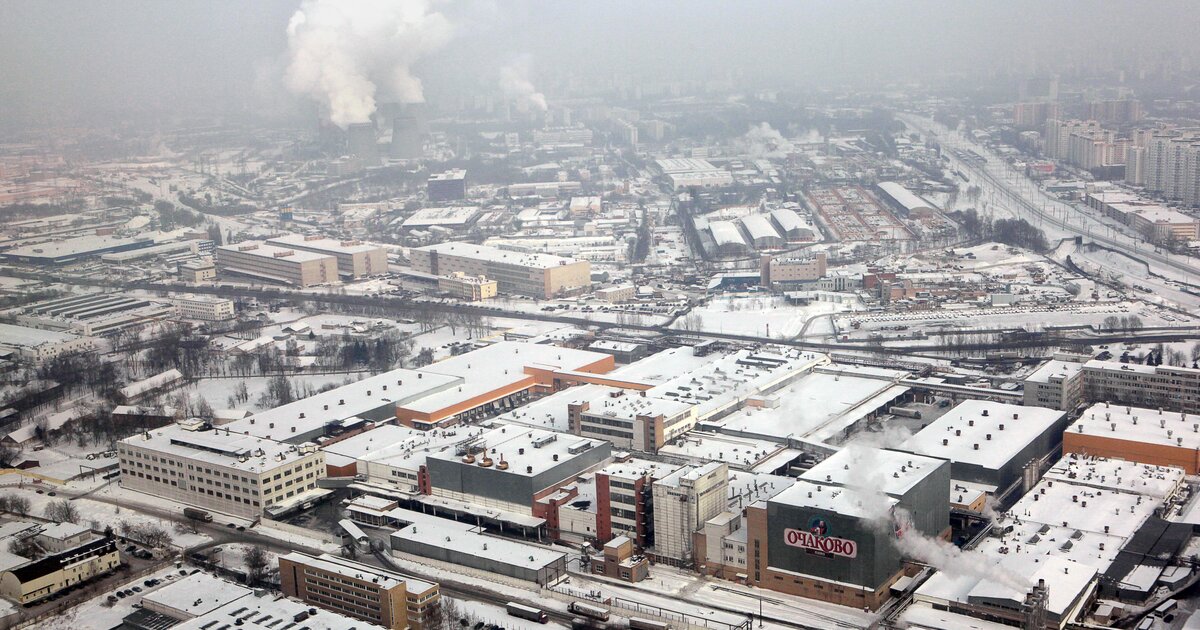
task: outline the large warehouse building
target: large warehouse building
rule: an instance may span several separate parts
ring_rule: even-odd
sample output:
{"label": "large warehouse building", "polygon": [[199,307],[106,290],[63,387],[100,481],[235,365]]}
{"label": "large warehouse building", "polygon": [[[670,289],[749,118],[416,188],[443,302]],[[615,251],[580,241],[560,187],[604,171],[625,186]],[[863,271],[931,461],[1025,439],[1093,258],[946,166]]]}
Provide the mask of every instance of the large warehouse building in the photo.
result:
{"label": "large warehouse building", "polygon": [[384,248],[359,241],[345,241],[319,236],[288,235],[267,240],[267,244],[323,255],[333,256],[337,262],[337,270],[340,277],[346,280],[358,279],[387,272],[387,257]]}
{"label": "large warehouse building", "polygon": [[458,271],[470,276],[482,276],[496,280],[501,293],[526,295],[543,299],[580,293],[590,287],[591,269],[589,262],[543,254],[524,253],[465,243],[443,243],[410,250],[411,266],[416,271],[442,277]]}
{"label": "large warehouse building", "polygon": [[1065,412],[1041,407],[1031,407],[978,400],[965,400],[900,445],[898,449],[950,460],[952,464],[952,475],[955,480],[983,484],[1002,490],[1021,478],[1023,468],[1032,460],[1042,458],[1057,447],[1067,423]]}
{"label": "large warehouse building", "polygon": [[879,449],[844,449],[807,472],[799,482],[766,501],[753,504],[747,511],[747,582],[755,586],[824,601],[861,608],[876,609],[890,597],[888,589],[910,569],[894,540],[901,536],[945,537],[949,530],[950,465],[945,461],[911,454]]}
{"label": "large warehouse building", "polygon": [[1103,403],[1089,407],[1063,435],[1063,452],[1067,453],[1114,458],[1154,465],[1180,467],[1190,475],[1200,474],[1200,415]]}
{"label": "large warehouse building", "polygon": [[216,264],[220,274],[245,277],[257,280],[300,287],[337,283],[339,278],[337,260],[334,256],[268,244],[263,241],[247,241],[240,243],[216,248]]}

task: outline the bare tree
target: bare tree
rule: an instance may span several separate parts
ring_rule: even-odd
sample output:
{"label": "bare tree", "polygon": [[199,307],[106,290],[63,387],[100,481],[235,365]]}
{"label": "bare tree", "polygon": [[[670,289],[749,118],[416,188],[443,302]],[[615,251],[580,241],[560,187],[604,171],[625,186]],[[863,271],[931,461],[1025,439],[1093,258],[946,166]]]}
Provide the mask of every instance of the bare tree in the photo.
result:
{"label": "bare tree", "polygon": [[60,523],[78,523],[81,516],[77,507],[70,501],[65,499],[48,503],[44,510],[44,516],[48,520]]}

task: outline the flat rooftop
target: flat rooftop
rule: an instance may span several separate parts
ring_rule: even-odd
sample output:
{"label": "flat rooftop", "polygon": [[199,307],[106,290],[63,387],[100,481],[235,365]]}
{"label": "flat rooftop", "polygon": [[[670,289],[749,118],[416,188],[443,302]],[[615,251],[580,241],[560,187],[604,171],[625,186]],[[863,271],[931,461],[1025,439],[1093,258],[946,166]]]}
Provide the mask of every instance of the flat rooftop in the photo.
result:
{"label": "flat rooftop", "polygon": [[121,443],[229,468],[258,474],[288,464],[308,454],[305,449],[292,444],[262,438],[231,433],[222,428],[205,431],[191,431],[177,424],[173,424],[124,439]]}
{"label": "flat rooftop", "polygon": [[420,209],[404,220],[401,226],[410,228],[415,227],[424,227],[440,225],[463,225],[477,218],[482,212],[481,208],[474,206],[449,206],[445,207],[433,207]]}
{"label": "flat rooftop", "polygon": [[[910,389],[891,380],[879,378],[874,374],[860,375],[854,371],[843,370],[844,365],[835,370],[817,370],[801,375],[790,383],[768,395],[774,405],[743,409],[716,422],[722,432],[752,435],[768,439],[782,440],[807,437],[823,440],[836,436],[847,426],[905,394]],[[906,373],[895,371],[894,375],[897,379]]]}
{"label": "flat rooftop", "polygon": [[6,256],[16,256],[46,258],[46,259],[85,255],[117,248],[144,243],[148,246],[152,243],[151,239],[142,237],[132,238],[124,238],[113,236],[107,236],[89,235],[14,248],[2,253]]}
{"label": "flat rooftop", "polygon": [[431,582],[384,569],[347,560],[327,553],[317,556],[296,552],[280,556],[296,563],[311,566],[323,571],[353,579],[371,581],[383,589],[389,589],[401,584],[406,584],[408,591],[418,593],[427,591],[437,585]]}
{"label": "flat rooftop", "polygon": [[9,324],[0,323],[0,345],[32,348],[46,344],[55,344],[73,341],[81,337],[73,334]]}
{"label": "flat rooftop", "polygon": [[565,558],[566,554],[513,540],[484,534],[482,529],[472,524],[454,521],[396,507],[388,512],[386,516],[409,524],[391,534],[392,538],[407,540],[437,548],[450,549],[455,553],[498,562],[507,565],[538,569],[558,562]]}
{"label": "flat rooftop", "polygon": [[611,463],[596,472],[622,479],[635,479],[648,476],[655,480],[664,478],[680,469],[680,465],[635,458],[631,458],[625,461]]}
{"label": "flat rooftop", "polygon": [[533,401],[500,415],[493,419],[496,422],[529,426],[570,433],[568,404],[587,402],[610,391],[616,391],[616,388],[588,383],[568,388]]}
{"label": "flat rooftop", "polygon": [[[675,376],[648,390],[648,395],[694,403],[697,408],[697,419],[703,421],[709,417],[732,409],[751,396],[780,385],[829,360],[826,355],[803,352],[797,349],[769,347],[761,350],[740,350],[722,355],[691,370],[675,372]],[[625,376],[628,372],[620,371],[612,376]],[[783,434],[793,433],[794,429]]]}
{"label": "flat rooftop", "polygon": [[1194,450],[1200,448],[1200,415],[1157,410],[1105,403],[1098,403],[1090,407],[1066,430],[1070,433]]}
{"label": "flat rooftop", "polygon": [[268,259],[278,259],[290,262],[301,263],[329,258],[329,254],[321,254],[288,247],[283,247],[269,244],[265,241],[244,241],[239,243],[217,247],[216,250]]}
{"label": "flat rooftop", "polygon": [[745,437],[740,437],[702,431],[694,430],[658,450],[661,455],[683,458],[694,461],[722,461],[734,468],[750,470],[781,452],[794,453],[793,459],[799,456],[800,452],[788,449],[786,445],[776,441]]}
{"label": "flat rooftop", "polygon": [[214,576],[203,572],[197,572],[144,595],[143,602],[153,609],[155,605],[174,611],[179,611],[191,616],[200,616],[253,593],[252,589]]}
{"label": "flat rooftop", "polygon": [[894,497],[902,496],[939,467],[945,464],[944,460],[898,451],[853,445],[845,447],[823,460],[801,475],[801,479],[847,487],[868,487]]}
{"label": "flat rooftop", "polygon": [[424,463],[429,454],[450,449],[457,443],[477,437],[487,432],[486,428],[475,426],[462,426],[446,429],[423,431],[395,425],[386,424],[325,446],[322,450],[327,453],[327,463],[338,457],[416,471]]}
{"label": "flat rooftop", "polygon": [[426,246],[418,249],[424,251],[435,252],[441,255],[458,256],[496,264],[505,264],[537,269],[547,269],[574,263],[574,259],[545,254],[518,252],[480,245],[457,242],[452,242]]}
{"label": "flat rooftop", "polygon": [[770,501],[779,504],[812,509],[817,509],[863,519],[874,519],[896,505],[898,501],[892,497],[851,488],[832,486],[801,479],[790,487],[776,494]]}
{"label": "flat rooftop", "polygon": [[320,236],[309,236],[297,234],[289,234],[284,236],[274,237],[267,240],[269,244],[286,247],[304,247],[319,250],[330,255],[364,253],[380,249],[378,246],[355,240],[342,240]]}
{"label": "flat rooftop", "polygon": [[1182,468],[1139,463],[1123,460],[1067,453],[1043,475],[1043,479],[1058,480],[1092,488],[1134,493],[1162,500],[1174,494],[1180,489],[1186,475]]}
{"label": "flat rooftop", "polygon": [[1053,359],[1043,364],[1028,376],[1025,378],[1025,382],[1045,383],[1049,382],[1051,378],[1071,378],[1077,375],[1082,371],[1083,365],[1082,363]]}
{"label": "flat rooftop", "polygon": [[329,423],[371,414],[387,407],[391,408],[390,418],[394,419],[396,406],[449,389],[462,383],[460,378],[432,372],[398,369],[373,376],[275,408],[258,412],[247,418],[230,423],[222,427],[234,431],[281,441],[322,429]]}
{"label": "flat rooftop", "polygon": [[966,400],[953,408],[900,445],[900,449],[958,462],[976,465],[989,470],[998,470],[1004,467],[1027,446],[1065,417],[1065,412],[1041,407],[1024,406],[977,400]]}
{"label": "flat rooftop", "polygon": [[[572,459],[579,454],[609,444],[603,441],[539,429],[506,425],[489,430],[475,437],[474,442],[462,446],[480,450],[475,454],[476,462],[468,464],[462,461],[464,454],[460,449],[441,451],[429,454],[428,458],[454,462],[463,465],[477,466],[485,455],[494,461],[492,469],[506,474],[529,477],[537,475]],[[501,462],[507,463],[507,469],[500,469]]]}
{"label": "flat rooftop", "polygon": [[[225,628],[241,628],[247,630],[282,630],[292,624],[294,619],[302,614],[308,617],[302,622],[297,622],[288,630],[300,630],[307,628],[326,630],[346,630],[380,628],[376,625],[322,608],[313,608],[310,604],[262,591],[262,595],[254,594],[233,601],[221,607],[172,627],[172,630],[221,630]],[[316,610],[316,614],[308,615],[309,610]]]}
{"label": "flat rooftop", "polygon": [[640,415],[653,417],[661,415],[667,418],[672,418],[690,411],[694,407],[690,403],[644,395],[640,393],[616,389],[589,400],[589,408],[585,415],[617,418],[631,421]]}
{"label": "flat rooftop", "polygon": [[458,379],[454,387],[445,388],[420,398],[407,401],[402,407],[415,412],[434,414],[466,401],[480,401],[480,397],[490,395],[496,398],[509,394],[507,390],[525,381],[532,386],[532,377],[526,373],[526,367],[554,371],[578,371],[600,361],[611,361],[611,355],[544,344],[534,344],[518,342],[499,342],[424,367],[421,371],[427,374]]}

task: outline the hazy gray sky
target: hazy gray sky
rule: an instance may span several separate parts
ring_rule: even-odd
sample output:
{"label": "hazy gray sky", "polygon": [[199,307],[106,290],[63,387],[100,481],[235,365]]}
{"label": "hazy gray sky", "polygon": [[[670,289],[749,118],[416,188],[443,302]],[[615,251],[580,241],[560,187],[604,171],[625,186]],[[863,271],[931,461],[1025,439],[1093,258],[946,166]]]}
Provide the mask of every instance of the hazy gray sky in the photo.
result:
{"label": "hazy gray sky", "polygon": [[[454,28],[448,41],[416,62],[411,70],[432,100],[447,91],[496,86],[499,67],[525,54],[533,79],[547,74],[624,75],[657,79],[720,76],[730,69],[787,82],[906,79],[957,71],[1069,59],[1148,47],[1147,59],[1173,48],[1195,51],[1200,24],[1200,7],[1193,2],[1067,2],[853,1],[569,0],[471,0],[464,2],[430,0],[430,10],[442,13]],[[302,0],[54,0],[0,0],[0,115],[50,115],[61,110],[90,111],[175,108],[187,104],[227,110],[273,106],[297,100],[282,87],[288,47],[287,24]]]}

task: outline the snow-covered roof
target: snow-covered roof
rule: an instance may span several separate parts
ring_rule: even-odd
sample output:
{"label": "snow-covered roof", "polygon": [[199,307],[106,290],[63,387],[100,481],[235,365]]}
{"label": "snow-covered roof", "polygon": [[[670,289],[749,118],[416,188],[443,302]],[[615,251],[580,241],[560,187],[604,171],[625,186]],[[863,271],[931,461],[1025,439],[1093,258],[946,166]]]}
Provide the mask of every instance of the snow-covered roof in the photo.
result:
{"label": "snow-covered roof", "polygon": [[989,470],[1001,470],[1031,443],[1064,418],[1066,412],[1040,407],[1024,406],[978,400],[965,400],[900,445],[901,449],[962,463],[973,464]]}
{"label": "snow-covered roof", "polygon": [[144,606],[151,610],[168,613],[176,611],[191,617],[203,615],[229,603],[251,594],[253,589],[202,572],[198,572],[145,594],[142,599]]}
{"label": "snow-covered roof", "polygon": [[450,242],[420,247],[421,251],[435,252],[441,255],[457,256],[494,263],[516,265],[536,269],[548,269],[576,262],[574,259],[545,254],[518,252],[480,245],[458,242]]}
{"label": "snow-covered roof", "polygon": [[1139,463],[1125,460],[1090,456],[1073,453],[1067,453],[1043,475],[1043,479],[1057,480],[1091,488],[1116,490],[1135,493],[1158,499],[1164,499],[1176,493],[1180,488],[1186,475],[1182,468]]}
{"label": "snow-covered roof", "polygon": [[1083,364],[1076,362],[1053,359],[1042,365],[1025,379],[1026,382],[1047,383],[1053,378],[1058,379],[1064,379],[1071,378],[1079,374],[1082,370]]}
{"label": "snow-covered roof", "polygon": [[894,201],[909,211],[921,209],[936,209],[936,206],[913,193],[901,184],[894,182],[881,182],[877,186]]}
{"label": "snow-covered roof", "polygon": [[801,475],[801,479],[850,487],[868,487],[894,497],[900,497],[939,467],[946,464],[943,460],[892,450],[849,445],[823,460]]}
{"label": "snow-covered roof", "polygon": [[1165,446],[1180,447],[1188,449],[1200,449],[1200,415],[1103,403],[1098,403],[1088,408],[1067,430],[1072,433]]}
{"label": "snow-covered roof", "polygon": [[[598,440],[534,428],[519,427],[508,425],[489,430],[479,435],[473,446],[485,447],[487,451],[476,456],[479,460],[486,456],[494,460],[493,469],[502,473],[526,477],[538,475],[595,448],[607,447],[608,443]],[[428,458],[453,462],[464,465],[461,454],[450,449],[428,454]],[[501,464],[508,464],[503,470]]]}
{"label": "snow-covered roof", "polygon": [[801,479],[790,487],[775,495],[770,502],[786,505],[830,511],[845,516],[872,519],[899,503],[894,498],[852,488],[832,486]]}
{"label": "snow-covered roof", "polygon": [[182,373],[176,369],[171,369],[143,380],[134,382],[119,390],[120,395],[127,399],[134,399],[146,393],[173,383],[178,380],[183,378]]}
{"label": "snow-covered roof", "polygon": [[275,408],[258,412],[249,417],[222,426],[233,431],[278,440],[289,440],[323,428],[331,422],[372,415],[382,408],[390,408],[394,418],[394,407],[459,385],[462,379],[443,374],[405,369],[398,369],[364,379]]}
{"label": "snow-covered roof", "polygon": [[753,214],[741,218],[741,222],[750,236],[753,240],[769,238],[778,239],[780,236],[770,221],[765,215],[757,214]]}
{"label": "snow-covered roof", "polygon": [[287,465],[308,455],[311,447],[299,446],[273,440],[230,432],[223,428],[204,431],[192,431],[176,423],[126,438],[120,442],[133,447],[151,450],[193,460],[202,461],[223,467],[255,473],[260,473]]}

